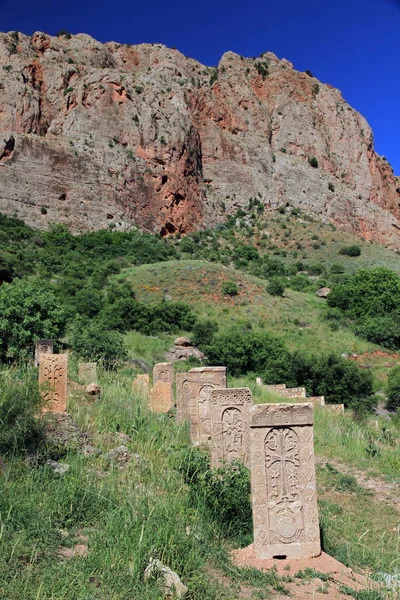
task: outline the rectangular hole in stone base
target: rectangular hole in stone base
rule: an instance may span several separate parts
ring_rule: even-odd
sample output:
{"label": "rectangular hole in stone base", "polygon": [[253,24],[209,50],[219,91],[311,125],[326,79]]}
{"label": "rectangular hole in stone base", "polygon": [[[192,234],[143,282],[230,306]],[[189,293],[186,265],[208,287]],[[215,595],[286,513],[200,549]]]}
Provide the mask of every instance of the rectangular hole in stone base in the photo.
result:
{"label": "rectangular hole in stone base", "polygon": [[285,555],[276,555],[272,557],[274,558],[272,559],[282,560],[286,560],[287,556]]}

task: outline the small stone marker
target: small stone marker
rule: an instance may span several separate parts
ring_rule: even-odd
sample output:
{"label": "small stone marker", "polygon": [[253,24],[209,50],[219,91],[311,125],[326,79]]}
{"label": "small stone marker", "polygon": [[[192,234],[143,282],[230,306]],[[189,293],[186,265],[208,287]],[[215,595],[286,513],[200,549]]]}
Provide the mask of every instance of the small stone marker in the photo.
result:
{"label": "small stone marker", "polygon": [[290,388],[276,387],[276,391],[281,395],[285,397],[290,399],[297,398],[306,398],[306,388],[302,387],[296,388]]}
{"label": "small stone marker", "polygon": [[44,408],[44,412],[65,412],[67,401],[67,374],[68,354],[44,354],[40,355],[39,372],[39,384],[40,392],[44,399],[50,403]]}
{"label": "small stone marker", "polygon": [[334,414],[338,414],[343,415],[344,413],[344,404],[336,404],[326,405],[325,403],[324,407],[324,411],[326,411],[330,412]]}
{"label": "small stone marker", "polygon": [[161,381],[157,381],[153,386],[150,391],[149,395],[148,404],[150,411],[158,413],[166,413],[172,408],[173,402],[173,396],[172,383]]}
{"label": "small stone marker", "polygon": [[210,405],[211,391],[216,388],[226,388],[226,367],[201,367],[192,369],[188,372],[189,402],[189,409],[190,431],[191,439],[193,443],[209,443],[211,436],[211,407]]}
{"label": "small stone marker", "polygon": [[48,340],[42,339],[44,340],[37,340],[35,346],[35,367],[38,367],[40,362],[40,355],[45,354],[53,354],[54,345],[54,341],[51,339],[46,339]]}
{"label": "small stone marker", "polygon": [[265,387],[268,389],[275,390],[279,390],[286,389],[286,384],[274,384],[270,385],[266,385]]}
{"label": "small stone marker", "polygon": [[138,394],[144,397],[148,397],[150,389],[149,374],[138,374],[135,378],[132,383],[132,392]]}
{"label": "small stone marker", "polygon": [[160,363],[155,365],[153,369],[153,385],[159,381],[170,383],[173,384],[173,367],[172,363],[165,362],[167,363]]}
{"label": "small stone marker", "polygon": [[317,396],[315,397],[306,397],[306,402],[310,402],[314,405],[324,406],[325,404],[325,400],[324,396]]}
{"label": "small stone marker", "polygon": [[97,363],[92,363],[79,363],[78,368],[78,377],[80,382],[84,384],[97,383]]}
{"label": "small stone marker", "polygon": [[256,379],[256,384],[257,386],[261,386],[263,385],[262,378],[258,377]]}
{"label": "small stone marker", "polygon": [[313,442],[313,405],[309,403],[298,403],[294,404],[262,404],[250,408],[250,432],[251,478],[255,553],[257,558],[308,558],[319,555],[321,551],[319,529]]}
{"label": "small stone marker", "polygon": [[247,466],[249,466],[250,457],[249,446],[249,415],[252,404],[252,396],[251,391],[247,388],[227,388],[223,389],[214,389],[211,393],[211,429],[212,467],[216,468],[221,465],[221,461],[229,463],[234,459],[239,459]]}
{"label": "small stone marker", "polygon": [[177,422],[180,423],[186,420],[189,420],[189,403],[190,397],[189,392],[188,373],[176,373],[176,398],[177,418]]}

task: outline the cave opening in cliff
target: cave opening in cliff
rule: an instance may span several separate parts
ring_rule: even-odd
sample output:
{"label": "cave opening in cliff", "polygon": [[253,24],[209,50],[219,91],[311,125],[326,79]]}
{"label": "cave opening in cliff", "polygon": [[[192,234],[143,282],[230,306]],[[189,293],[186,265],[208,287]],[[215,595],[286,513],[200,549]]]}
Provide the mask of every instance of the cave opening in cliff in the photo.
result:
{"label": "cave opening in cliff", "polygon": [[173,223],[167,222],[162,228],[160,232],[160,236],[162,237],[166,237],[169,235],[171,235],[177,232],[177,229]]}

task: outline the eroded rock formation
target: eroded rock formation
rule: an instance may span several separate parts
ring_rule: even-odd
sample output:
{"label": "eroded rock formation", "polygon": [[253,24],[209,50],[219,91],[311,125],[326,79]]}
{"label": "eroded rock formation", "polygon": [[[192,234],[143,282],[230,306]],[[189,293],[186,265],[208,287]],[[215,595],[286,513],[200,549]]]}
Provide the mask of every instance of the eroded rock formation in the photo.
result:
{"label": "eroded rock formation", "polygon": [[364,118],[347,104],[338,90],[294,69],[290,63],[268,52],[259,59],[247,59],[227,51],[216,68],[208,68],[174,50],[161,45],[126,46],[115,43],[102,44],[87,35],[54,38],[39,32],[32,36],[0,34],[0,211],[18,216],[33,226],[44,228],[53,221],[67,223],[75,232],[110,227],[125,229],[135,226],[164,235],[215,225],[257,196],[270,210],[288,202],[322,219],[379,243],[400,247],[400,184],[387,161],[374,153],[372,132]]}

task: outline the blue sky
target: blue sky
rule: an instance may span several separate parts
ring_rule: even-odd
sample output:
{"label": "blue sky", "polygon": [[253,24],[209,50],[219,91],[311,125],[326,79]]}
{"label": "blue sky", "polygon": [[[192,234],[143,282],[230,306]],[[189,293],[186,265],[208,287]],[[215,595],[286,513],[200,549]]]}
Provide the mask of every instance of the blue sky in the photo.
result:
{"label": "blue sky", "polygon": [[374,132],[376,150],[390,161],[396,174],[400,175],[400,0],[274,0],[204,0],[200,2],[177,0],[170,1],[94,0],[0,0],[0,31],[18,30],[28,34],[38,30],[53,34],[62,28],[74,33],[88,33],[103,42],[112,40],[124,43],[158,42],[175,47],[184,53],[208,65],[215,65],[225,51],[232,50],[246,56],[258,56],[261,52],[270,51],[291,61],[298,70],[309,70],[322,81],[338,87],[347,101],[367,118]]}

